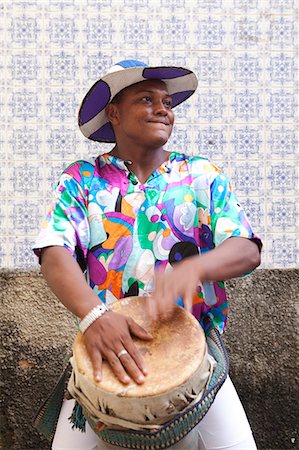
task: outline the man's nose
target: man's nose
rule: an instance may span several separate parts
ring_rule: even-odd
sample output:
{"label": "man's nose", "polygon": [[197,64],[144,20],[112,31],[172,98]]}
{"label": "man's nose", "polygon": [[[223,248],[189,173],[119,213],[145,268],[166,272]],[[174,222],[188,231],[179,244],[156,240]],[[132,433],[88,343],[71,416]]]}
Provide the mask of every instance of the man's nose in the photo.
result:
{"label": "man's nose", "polygon": [[154,111],[157,115],[161,115],[166,116],[168,114],[168,110],[169,110],[166,106],[163,101],[157,101],[154,105]]}

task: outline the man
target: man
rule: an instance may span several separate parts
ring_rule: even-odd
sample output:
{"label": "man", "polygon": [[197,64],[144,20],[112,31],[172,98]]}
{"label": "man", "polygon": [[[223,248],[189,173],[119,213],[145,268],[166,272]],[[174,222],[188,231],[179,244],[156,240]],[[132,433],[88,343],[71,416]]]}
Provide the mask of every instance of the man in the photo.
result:
{"label": "man", "polygon": [[[48,217],[47,225],[39,236],[35,250],[40,255],[42,272],[52,290],[67,308],[82,320],[80,324],[93,365],[95,380],[101,381],[102,359],[107,360],[116,376],[126,385],[132,379],[137,383],[143,384],[147,371],[142,357],[132,340],[133,335],[148,341],[152,337],[134,322],[123,315],[107,310],[105,306],[125,296],[144,295],[152,290],[152,299],[148,302],[150,315],[154,318],[170,316],[172,305],[178,302],[193,313],[208,334],[214,326],[222,333],[226,322],[227,304],[222,281],[248,273],[260,264],[260,240],[254,235],[243,211],[231,190],[227,179],[220,170],[205,159],[165,151],[164,147],[171,134],[174,121],[173,107],[185,100],[195,91],[197,84],[196,76],[187,69],[172,67],[149,67],[137,61],[122,61],[93,86],[84,99],[79,114],[79,123],[82,133],[93,140],[116,143],[110,153],[99,157],[93,162],[78,161],[64,171],[56,192],[57,200]],[[198,448],[256,449],[244,412],[229,378],[220,390],[210,410],[193,432],[191,441],[184,440],[172,447],[177,449]],[[69,443],[76,433],[60,418],[52,449],[97,448],[104,449],[115,448],[99,441],[91,432],[89,444]],[[87,282],[74,257],[75,253],[80,266],[87,270]]]}

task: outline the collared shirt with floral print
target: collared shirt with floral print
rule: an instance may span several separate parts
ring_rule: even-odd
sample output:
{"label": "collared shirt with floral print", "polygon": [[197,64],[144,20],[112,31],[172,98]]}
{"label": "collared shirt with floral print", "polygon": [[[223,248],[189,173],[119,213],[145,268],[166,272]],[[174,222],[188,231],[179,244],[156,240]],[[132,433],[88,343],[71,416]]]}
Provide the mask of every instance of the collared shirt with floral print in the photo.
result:
{"label": "collared shirt with floral print", "polygon": [[[172,152],[167,160],[142,185],[124,161],[108,154],[102,155],[90,161],[78,161],[72,164],[63,172],[55,191],[55,199],[48,213],[37,240],[34,250],[39,256],[41,248],[49,246],[64,246],[75,256],[86,274],[89,285],[103,302],[110,303],[127,296],[146,295],[152,290],[155,267],[166,270],[186,257],[207,252],[233,236],[253,239],[261,249],[261,240],[254,234],[243,209],[231,189],[228,179],[218,168],[205,158]],[[212,326],[223,332],[226,323],[228,308],[224,282],[203,283],[193,295],[193,313],[207,333]],[[178,298],[177,303],[183,306],[182,300]]]}

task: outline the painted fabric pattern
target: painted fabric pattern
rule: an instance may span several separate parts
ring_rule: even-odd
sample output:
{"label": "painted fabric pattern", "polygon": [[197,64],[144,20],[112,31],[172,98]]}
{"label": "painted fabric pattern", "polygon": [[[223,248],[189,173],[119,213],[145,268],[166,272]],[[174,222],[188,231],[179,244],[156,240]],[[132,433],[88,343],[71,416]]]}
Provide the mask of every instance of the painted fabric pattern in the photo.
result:
{"label": "painted fabric pattern", "polygon": [[[145,184],[141,184],[121,159],[108,154],[102,155],[90,161],[78,161],[72,164],[63,172],[55,191],[55,199],[43,224],[34,249],[39,256],[41,248],[56,245],[65,247],[75,256],[86,273],[88,283],[101,300],[108,304],[127,296],[146,295],[152,290],[155,267],[167,270],[186,257],[209,251],[229,237],[236,236],[252,239],[261,247],[261,241],[253,232],[245,214],[231,188],[228,178],[214,165],[205,158],[189,156],[172,151],[167,161],[154,171]],[[224,282],[205,283],[194,293],[192,311],[207,333],[212,326],[217,327],[220,332],[224,330],[227,318],[227,303]],[[178,304],[183,305],[182,299],[177,299]]]}

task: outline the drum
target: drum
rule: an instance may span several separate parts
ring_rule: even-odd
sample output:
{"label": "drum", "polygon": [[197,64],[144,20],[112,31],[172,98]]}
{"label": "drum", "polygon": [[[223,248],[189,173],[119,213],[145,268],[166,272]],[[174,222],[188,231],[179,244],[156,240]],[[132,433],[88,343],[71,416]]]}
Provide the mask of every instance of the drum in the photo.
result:
{"label": "drum", "polygon": [[107,362],[103,362],[101,382],[95,382],[93,375],[93,368],[84,343],[84,336],[79,332],[75,339],[71,361],[73,369],[71,378],[68,385],[68,389],[70,393],[82,407],[85,416],[96,432],[100,432],[105,428],[155,431],[198,401],[204,393],[214,368],[214,360],[208,353],[204,332],[196,319],[184,309],[176,305],[172,317],[165,321],[150,321],[145,310],[145,301],[151,301],[142,297],[128,297],[112,304],[112,310],[131,317],[140,325],[153,335],[153,340],[149,342],[133,337],[134,342],[143,356],[148,372],[143,385],[138,385],[132,380],[129,385],[124,385],[116,378]]}

